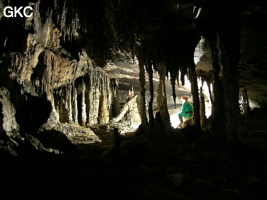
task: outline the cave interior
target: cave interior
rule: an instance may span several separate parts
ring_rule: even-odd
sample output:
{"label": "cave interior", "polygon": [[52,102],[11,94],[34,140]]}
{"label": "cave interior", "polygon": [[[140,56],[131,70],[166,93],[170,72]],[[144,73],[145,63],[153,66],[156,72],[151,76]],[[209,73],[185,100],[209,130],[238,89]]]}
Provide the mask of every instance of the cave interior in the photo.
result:
{"label": "cave interior", "polygon": [[[267,100],[267,39],[267,11],[264,0],[244,1],[217,0],[164,0],[160,1],[138,0],[101,0],[97,1],[73,0],[0,0],[0,160],[1,187],[0,198],[55,199],[97,199],[102,198],[131,199],[243,199],[260,199],[267,194],[267,126],[266,122]],[[187,96],[194,109],[192,118],[178,127],[182,96]],[[32,15],[11,17],[5,15],[7,5],[9,8],[30,6]]]}

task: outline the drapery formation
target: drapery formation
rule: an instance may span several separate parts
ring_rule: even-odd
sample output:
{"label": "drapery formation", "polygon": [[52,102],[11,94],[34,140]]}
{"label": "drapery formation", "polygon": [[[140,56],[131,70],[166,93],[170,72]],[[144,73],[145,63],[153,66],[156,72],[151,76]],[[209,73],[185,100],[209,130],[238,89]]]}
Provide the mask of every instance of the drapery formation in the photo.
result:
{"label": "drapery formation", "polygon": [[109,81],[106,75],[103,71],[99,70],[95,70],[91,69],[93,70],[89,70],[88,74],[75,80],[75,82],[59,88],[55,89],[53,97],[54,101],[55,109],[59,115],[59,121],[62,123],[75,123],[84,126],[99,124],[107,124],[109,121],[110,115],[112,111],[111,106],[111,101],[112,97],[110,85]]}

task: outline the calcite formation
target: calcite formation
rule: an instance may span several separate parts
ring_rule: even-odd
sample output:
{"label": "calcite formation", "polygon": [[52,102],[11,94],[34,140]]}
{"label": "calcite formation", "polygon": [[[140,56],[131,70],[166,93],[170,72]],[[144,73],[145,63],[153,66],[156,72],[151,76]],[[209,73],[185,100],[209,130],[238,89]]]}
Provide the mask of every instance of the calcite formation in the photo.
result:
{"label": "calcite formation", "polygon": [[[220,141],[234,143],[238,140],[237,132],[240,113],[239,104],[239,82],[248,89],[246,93],[254,97],[259,94],[260,105],[264,106],[264,92],[255,86],[266,82],[260,75],[262,83],[256,83],[252,75],[260,71],[255,66],[250,74],[249,60],[258,56],[247,53],[247,46],[250,45],[258,52],[249,35],[260,35],[253,29],[258,26],[249,21],[259,16],[264,16],[265,11],[255,5],[250,11],[249,6],[239,7],[227,1],[214,2],[210,1],[162,1],[150,3],[136,0],[122,1],[96,1],[94,6],[85,6],[85,1],[63,0],[40,0],[34,1],[20,0],[21,6],[31,6],[34,14],[30,17],[10,18],[1,15],[0,22],[1,27],[0,42],[0,71],[2,132],[9,137],[15,134],[20,135],[23,131],[37,137],[40,129],[60,131],[65,134],[75,135],[75,132],[83,133],[88,142],[100,141],[94,133],[90,130],[90,126],[109,124],[111,119],[122,120],[127,106],[131,112],[140,112],[140,130],[145,133],[154,132],[161,124],[165,135],[172,129],[168,110],[170,98],[175,108],[177,101],[177,86],[186,84],[186,76],[191,84],[189,88],[194,106],[194,125],[199,128],[205,124],[205,102],[210,101],[212,110],[210,120],[212,131]],[[130,106],[128,100],[123,108],[125,90],[132,86],[139,92],[136,102],[138,106]],[[116,66],[124,73],[111,76],[106,68],[109,62]],[[7,6],[15,7],[18,0],[0,1],[0,10]],[[242,71],[244,75],[239,76],[239,65],[246,69]],[[203,88],[204,83],[208,86],[208,92],[204,95]],[[244,94],[244,103],[248,104],[249,97]],[[259,59],[263,64],[265,61],[259,53]],[[131,79],[130,83],[122,82]]]}
{"label": "calcite formation", "polygon": [[[1,105],[3,116],[3,131],[10,137],[14,134],[18,134],[25,127],[29,126],[39,120],[39,116],[27,115],[21,111],[31,112],[30,110],[22,109],[20,103],[15,101],[22,96],[23,102],[27,103],[28,98],[39,97],[45,94],[46,98],[52,108],[46,107],[45,103],[40,105],[47,113],[48,118],[44,121],[37,123],[36,128],[26,128],[27,133],[29,131],[36,135],[38,130],[38,126],[42,128],[38,131],[51,130],[55,130],[67,135],[72,142],[83,141],[88,143],[101,141],[88,126],[98,124],[108,124],[111,116],[118,113],[120,110],[114,111],[112,103],[118,94],[115,87],[111,87],[110,79],[107,75],[101,68],[96,66],[95,62],[89,57],[84,49],[78,50],[76,58],[62,46],[62,43],[74,40],[78,35],[77,31],[80,26],[77,12],[74,18],[71,19],[71,23],[67,25],[68,11],[65,0],[62,8],[59,7],[61,2],[55,1],[51,8],[50,12],[43,13],[44,9],[49,9],[44,1],[38,1],[30,5],[34,8],[33,17],[25,18],[25,30],[30,30],[24,34],[25,40],[25,45],[21,51],[13,51],[8,55],[4,55],[5,71],[7,82],[5,87],[1,87]],[[7,35],[4,41],[4,48],[11,48],[7,46],[12,43],[11,38]],[[15,119],[18,112],[23,119],[23,113],[25,119],[21,120]],[[55,18],[53,17],[54,12],[62,12]],[[19,88],[13,89],[13,83],[18,84]],[[29,109],[35,109],[30,104]],[[25,123],[20,128],[19,123]],[[43,115],[40,109],[40,116]],[[83,139],[76,140],[78,137]]]}

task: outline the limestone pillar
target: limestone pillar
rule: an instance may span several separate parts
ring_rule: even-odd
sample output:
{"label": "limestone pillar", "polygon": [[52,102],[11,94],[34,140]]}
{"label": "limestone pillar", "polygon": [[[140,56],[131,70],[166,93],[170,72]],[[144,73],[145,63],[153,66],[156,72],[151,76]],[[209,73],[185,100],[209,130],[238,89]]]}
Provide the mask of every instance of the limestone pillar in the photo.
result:
{"label": "limestone pillar", "polygon": [[77,88],[75,87],[73,87],[73,94],[72,98],[73,106],[73,122],[76,124],[78,124],[78,111],[77,96]]}
{"label": "limestone pillar", "polygon": [[158,96],[157,95],[157,100],[158,110],[161,116],[162,121],[165,127],[165,134],[167,134],[169,133],[169,129],[171,126],[170,122],[170,118],[167,105],[166,90],[165,80],[166,72],[166,67],[161,65],[159,65],[159,69],[160,79],[157,92]]}
{"label": "limestone pillar", "polygon": [[82,97],[81,102],[82,100],[81,105],[81,110],[82,114],[81,112],[82,122],[82,126],[86,126],[87,117],[86,114],[86,104],[85,100],[86,86],[84,82],[84,79],[82,82]]}
{"label": "limestone pillar", "polygon": [[140,69],[139,75],[140,87],[141,85],[140,94],[141,92],[140,101],[140,114],[143,128],[146,129],[147,129],[148,125],[147,117],[146,112],[146,108],[145,91],[146,93],[145,84],[145,72],[144,67],[140,62],[139,65],[139,71]]}
{"label": "limestone pillar", "polygon": [[67,88],[67,98],[66,102],[67,101],[68,117],[68,122],[71,123],[73,122],[72,109],[72,88],[70,84]]}

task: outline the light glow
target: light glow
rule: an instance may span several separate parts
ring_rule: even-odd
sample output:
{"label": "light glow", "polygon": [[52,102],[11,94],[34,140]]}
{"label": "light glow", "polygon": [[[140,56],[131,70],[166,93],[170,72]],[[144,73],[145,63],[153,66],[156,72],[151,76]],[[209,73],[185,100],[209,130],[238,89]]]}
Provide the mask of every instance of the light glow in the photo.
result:
{"label": "light glow", "polygon": [[[180,121],[178,117],[178,115],[179,111],[170,115],[170,120],[171,124],[174,128],[178,128],[177,127],[180,123]],[[177,110],[179,110],[178,108]]]}

